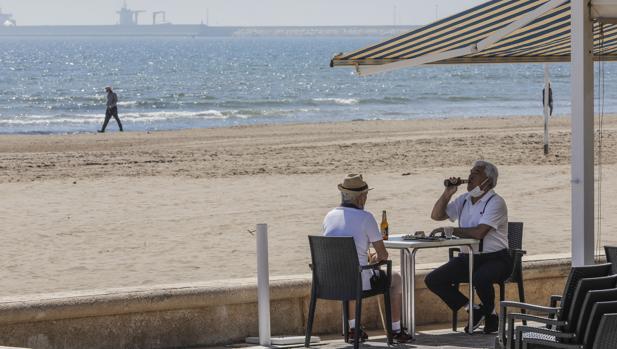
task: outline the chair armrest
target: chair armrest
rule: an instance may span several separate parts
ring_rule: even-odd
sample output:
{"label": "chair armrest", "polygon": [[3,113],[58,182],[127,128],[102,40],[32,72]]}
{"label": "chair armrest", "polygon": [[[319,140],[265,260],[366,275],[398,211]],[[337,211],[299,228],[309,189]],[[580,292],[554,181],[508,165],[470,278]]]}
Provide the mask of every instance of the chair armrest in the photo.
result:
{"label": "chair armrest", "polygon": [[386,276],[387,282],[385,286],[385,290],[389,289],[391,285],[392,275],[392,261],[390,260],[383,260],[376,263],[369,264],[365,266],[360,266],[360,273],[364,270],[381,270],[380,267],[384,265],[386,265]]}
{"label": "chair armrest", "polygon": [[517,272],[517,267],[520,266],[520,269],[518,269],[519,277],[522,277],[522,258],[526,253],[526,251],[518,249],[512,249],[510,250],[509,250],[511,258],[512,258],[513,262],[512,268],[513,270],[513,274],[516,270]]}
{"label": "chair armrest", "polygon": [[[513,344],[514,330],[514,323],[515,317],[523,320],[527,320],[522,317],[523,313],[514,317],[508,314],[508,307],[513,308],[529,310],[546,314],[548,314],[548,318],[551,319],[562,309],[558,307],[548,307],[513,301],[500,301],[499,326],[499,341],[504,345],[508,340]],[[552,323],[546,325],[548,328]],[[556,321],[555,319],[550,321]],[[547,321],[541,321],[545,323]],[[510,348],[514,348],[512,345]]]}
{"label": "chair armrest", "polygon": [[392,261],[390,260],[383,260],[376,263],[372,263],[364,266],[361,266],[361,270],[367,270],[371,269],[376,270],[380,268],[380,267],[384,265],[389,266],[391,267]]}
{"label": "chair armrest", "polygon": [[518,336],[516,336],[524,341],[526,340],[521,336],[522,332],[543,334],[553,336],[557,338],[567,339],[571,339],[576,337],[576,333],[571,333],[555,331],[539,327],[523,326],[517,326],[516,331]]}
{"label": "chair armrest", "polygon": [[449,251],[449,258],[450,260],[454,258],[455,257],[454,254],[455,252],[460,254],[461,251],[460,248],[449,248],[448,253]]}
{"label": "chair armrest", "polygon": [[515,318],[508,314],[508,307],[522,309],[531,310],[547,314],[555,314],[561,309],[551,307],[539,306],[531,304],[512,301],[501,301],[500,304],[498,335],[498,340],[504,348],[507,342],[510,349],[515,347],[513,346],[514,330],[514,322]]}
{"label": "chair armrest", "polygon": [[507,307],[522,309],[530,310],[546,314],[554,314],[558,313],[561,308],[557,307],[552,307],[542,306],[531,304],[513,301],[501,301],[500,304],[502,311],[505,311]]}
{"label": "chair armrest", "polygon": [[[553,336],[557,338],[564,339],[571,339],[577,337],[572,333],[566,333],[549,330],[541,328],[532,327],[528,326],[516,326],[516,336],[518,343],[518,347],[527,347],[526,343],[540,344],[540,346],[545,347],[549,347],[569,349],[580,349],[581,346],[577,344],[568,344],[561,341],[554,342],[550,341],[543,340],[538,338],[529,338],[525,339],[523,336],[523,332],[530,333],[535,333],[548,335]],[[513,348],[513,344],[511,347]]]}
{"label": "chair armrest", "polygon": [[510,250],[513,254],[518,255],[526,255],[526,250],[518,249],[512,249]]}
{"label": "chair armrest", "polygon": [[565,321],[559,321],[554,319],[538,316],[520,313],[510,313],[506,315],[508,319],[533,321],[556,326],[564,326],[568,323]]}
{"label": "chair armrest", "polygon": [[390,278],[391,280],[392,272],[392,261],[390,260],[383,260],[376,263],[369,264],[365,266],[360,266],[360,271],[365,270],[380,270],[380,266],[386,265],[386,274],[389,280]]}

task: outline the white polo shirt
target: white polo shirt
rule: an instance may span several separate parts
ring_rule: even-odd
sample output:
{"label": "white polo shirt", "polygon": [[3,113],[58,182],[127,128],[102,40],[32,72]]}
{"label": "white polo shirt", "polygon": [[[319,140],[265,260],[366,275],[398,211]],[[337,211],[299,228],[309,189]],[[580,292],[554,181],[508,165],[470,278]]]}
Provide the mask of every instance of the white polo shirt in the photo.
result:
{"label": "white polo shirt", "polygon": [[[479,200],[473,205],[469,193],[462,194],[453,201],[449,203],[446,209],[446,213],[452,222],[459,220],[459,226],[464,228],[475,227],[481,224],[487,225],[493,227],[483,239],[483,248],[481,253],[488,253],[497,251],[508,248],[508,220],[507,207],[505,202],[502,197],[495,193],[494,190],[490,190]],[[479,253],[478,249],[474,248],[474,253]]]}
{"label": "white polo shirt", "polygon": [[[323,235],[334,237],[353,237],[354,239],[360,265],[364,266],[368,264],[368,251],[370,243],[382,240],[381,234],[374,216],[369,212],[358,209],[346,207],[337,207],[330,211],[323,220]],[[370,278],[373,274],[371,270],[365,270],[362,275],[363,286],[363,290],[371,290]]]}

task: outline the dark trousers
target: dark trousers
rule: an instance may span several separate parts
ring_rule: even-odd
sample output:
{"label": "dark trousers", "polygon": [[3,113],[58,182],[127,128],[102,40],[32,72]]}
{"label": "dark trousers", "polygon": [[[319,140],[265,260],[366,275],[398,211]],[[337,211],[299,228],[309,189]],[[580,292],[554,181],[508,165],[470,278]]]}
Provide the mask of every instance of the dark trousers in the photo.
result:
{"label": "dark trousers", "polygon": [[[474,254],[473,280],[473,284],[478,296],[482,303],[482,309],[486,316],[493,312],[495,305],[495,295],[493,284],[503,281],[509,277],[512,269],[512,261],[508,251],[506,249],[492,253]],[[459,291],[455,284],[469,282],[469,267],[467,254],[461,254],[457,257],[452,259],[447,263],[429,273],[425,278],[425,282],[427,286],[431,291],[439,296],[450,308],[455,311],[466,305],[469,301],[467,297]]]}
{"label": "dark trousers", "polygon": [[117,107],[109,107],[111,108],[107,108],[104,122],[102,127],[102,131],[105,131],[106,128],[112,116],[113,116],[116,121],[117,121],[120,131],[124,131],[120,120],[118,116],[118,112]]}

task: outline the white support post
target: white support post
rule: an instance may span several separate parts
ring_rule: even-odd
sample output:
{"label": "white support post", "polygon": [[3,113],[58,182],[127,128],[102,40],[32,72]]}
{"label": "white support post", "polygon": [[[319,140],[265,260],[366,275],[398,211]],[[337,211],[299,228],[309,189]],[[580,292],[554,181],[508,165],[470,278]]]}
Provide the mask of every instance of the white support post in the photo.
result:
{"label": "white support post", "polygon": [[593,57],[592,52],[593,44],[592,23],[589,16],[589,0],[571,0],[572,20],[571,34],[572,40],[571,64],[572,106],[571,114],[572,136],[571,150],[572,154],[572,177],[571,181],[572,189],[572,266],[579,266],[594,263],[594,131],[594,100]]}
{"label": "white support post", "polygon": [[[272,348],[302,344],[305,340],[305,336],[283,336],[271,337],[270,306],[269,274],[267,224],[257,224],[256,230],[257,264],[257,287],[258,309],[258,317],[259,337],[246,337],[246,343],[253,344],[258,344],[263,347],[268,347]],[[311,336],[310,343],[319,343],[321,338],[316,336]]]}
{"label": "white support post", "polygon": [[544,65],[544,91],[543,102],[544,124],[544,139],[543,137],[544,145],[544,154],[548,156],[549,150],[548,125],[549,118],[550,112],[550,77],[549,66],[546,62]]}
{"label": "white support post", "polygon": [[258,305],[259,339],[259,344],[262,346],[270,346],[271,337],[270,318],[270,302],[269,279],[268,254],[267,224],[257,224],[256,230],[257,250]]}

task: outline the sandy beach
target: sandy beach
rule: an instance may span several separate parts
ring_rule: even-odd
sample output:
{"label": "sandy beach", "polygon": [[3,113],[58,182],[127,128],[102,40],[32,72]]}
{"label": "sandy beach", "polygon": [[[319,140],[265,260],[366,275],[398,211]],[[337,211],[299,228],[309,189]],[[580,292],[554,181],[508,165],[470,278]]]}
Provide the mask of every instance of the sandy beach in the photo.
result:
{"label": "sandy beach", "polygon": [[[542,120],[538,117],[515,117],[393,121],[363,121],[329,124],[258,126],[143,133],[136,132],[68,135],[2,135],[0,145],[1,235],[0,276],[4,281],[0,296],[45,292],[211,280],[255,276],[255,238],[248,232],[258,223],[269,223],[271,275],[308,273],[309,253],[307,235],[320,233],[323,216],[340,201],[336,185],[346,173],[360,172],[374,189],[370,194],[366,208],[377,216],[387,209],[392,234],[407,233],[417,230],[429,230],[442,224],[430,220],[429,214],[447,176],[466,176],[473,159],[484,159],[494,162],[501,171],[497,190],[508,203],[510,221],[525,222],[524,248],[532,255],[570,252],[570,145],[569,118],[552,118],[550,127],[551,155],[542,154]],[[617,190],[610,181],[617,173],[617,118],[606,117],[603,136],[602,235],[604,243],[617,243]],[[447,259],[446,251],[419,253],[418,263],[435,263]]]}

